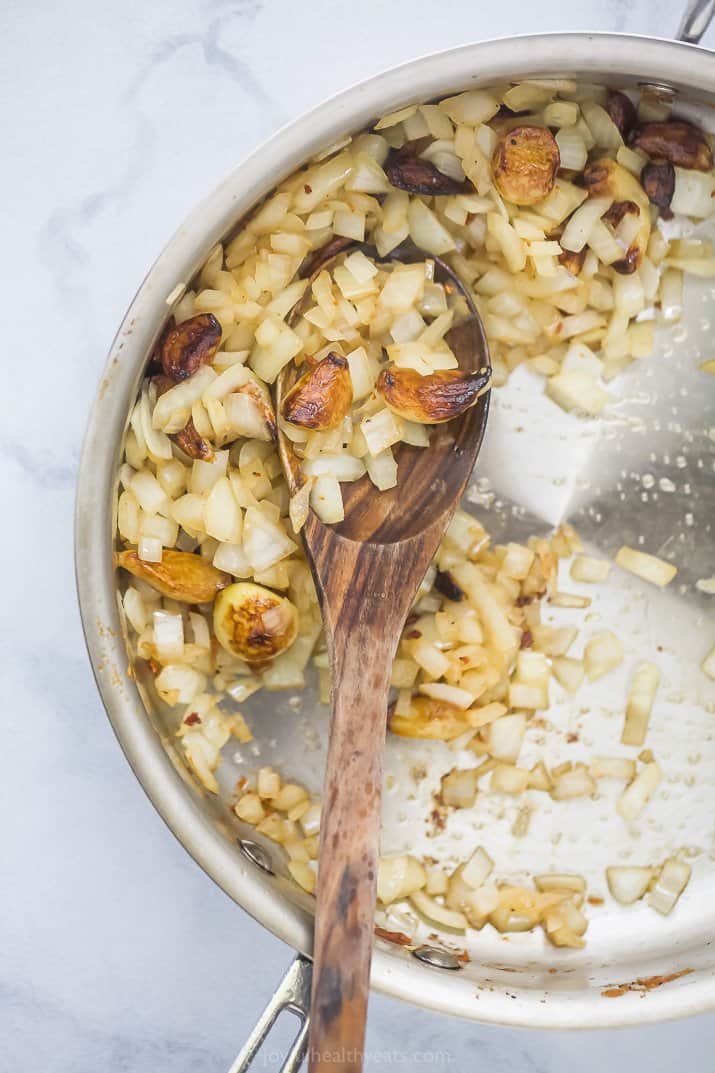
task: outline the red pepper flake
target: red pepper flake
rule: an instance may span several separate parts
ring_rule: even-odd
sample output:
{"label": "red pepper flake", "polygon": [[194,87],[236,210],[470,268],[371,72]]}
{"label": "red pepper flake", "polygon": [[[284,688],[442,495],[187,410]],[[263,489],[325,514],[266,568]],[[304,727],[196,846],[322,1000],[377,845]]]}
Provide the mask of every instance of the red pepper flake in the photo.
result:
{"label": "red pepper flake", "polygon": [[531,631],[527,629],[523,631],[520,643],[521,650],[529,648],[533,645],[533,635]]}
{"label": "red pepper flake", "polygon": [[604,900],[602,897],[594,895],[589,895],[587,898],[587,902],[591,905],[595,906],[599,906],[604,904]]}
{"label": "red pepper flake", "polygon": [[406,634],[406,638],[412,640],[421,638],[422,634],[420,630],[413,629]]}
{"label": "red pepper flake", "polygon": [[151,657],[147,662],[150,669],[152,673],[156,676],[160,673],[161,669],[161,664]]}
{"label": "red pepper flake", "polygon": [[192,712],[186,717],[184,721],[185,725],[193,726],[201,723],[202,721],[200,717],[197,712]]}
{"label": "red pepper flake", "polygon": [[413,940],[408,936],[402,932],[388,930],[376,925],[374,929],[375,935],[387,942],[402,946],[408,946],[412,945]]}
{"label": "red pepper flake", "polygon": [[566,739],[567,743],[574,743],[578,741],[579,737],[577,733],[573,732],[567,732]]}
{"label": "red pepper flake", "polygon": [[312,193],[312,187],[308,184],[304,184],[304,191],[307,195]]}
{"label": "red pepper flake", "polygon": [[649,991],[680,978],[693,972],[691,967],[677,972],[637,979],[631,982],[606,989],[601,992],[603,997],[619,997],[628,992],[634,992],[644,995]]}

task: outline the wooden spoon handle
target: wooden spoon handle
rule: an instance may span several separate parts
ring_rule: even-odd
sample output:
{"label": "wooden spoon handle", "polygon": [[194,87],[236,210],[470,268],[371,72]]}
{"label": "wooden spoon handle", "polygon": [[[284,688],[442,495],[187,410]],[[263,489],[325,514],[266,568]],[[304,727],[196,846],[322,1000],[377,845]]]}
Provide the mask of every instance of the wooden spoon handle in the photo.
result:
{"label": "wooden spoon handle", "polygon": [[321,825],[321,836],[309,1057],[310,1073],[358,1073],[363,1067],[363,1051],[373,934],[383,757],[390,673],[394,648],[391,638],[376,638],[371,624],[357,622],[342,646],[337,637],[333,647],[333,674],[334,688],[331,729]]}

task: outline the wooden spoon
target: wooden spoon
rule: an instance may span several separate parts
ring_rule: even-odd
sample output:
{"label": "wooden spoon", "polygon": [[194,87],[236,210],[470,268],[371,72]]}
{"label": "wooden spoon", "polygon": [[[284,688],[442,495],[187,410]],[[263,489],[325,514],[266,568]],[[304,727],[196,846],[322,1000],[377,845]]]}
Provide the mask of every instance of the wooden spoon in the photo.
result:
{"label": "wooden spoon", "polygon": [[[490,368],[486,337],[471,296],[448,266],[414,247],[400,247],[390,258],[402,261],[435,260],[435,280],[464,296],[470,314],[445,336],[463,370],[483,370],[485,394],[461,417],[434,428],[429,448],[421,449],[401,445],[398,453],[398,485],[389,491],[378,491],[366,477],[343,486],[345,521],[328,527],[311,511],[301,533],[320,599],[332,674],[332,710],[321,822],[309,1055],[310,1073],[358,1072],[363,1069],[363,1050],[373,937],[384,747],[391,667],[406,617],[469,478],[481,446],[488,410]],[[292,495],[304,482],[290,440],[279,432],[279,450]],[[277,411],[296,376],[292,368],[280,376],[277,389]],[[328,257],[311,262],[312,277],[337,255],[332,248]]]}

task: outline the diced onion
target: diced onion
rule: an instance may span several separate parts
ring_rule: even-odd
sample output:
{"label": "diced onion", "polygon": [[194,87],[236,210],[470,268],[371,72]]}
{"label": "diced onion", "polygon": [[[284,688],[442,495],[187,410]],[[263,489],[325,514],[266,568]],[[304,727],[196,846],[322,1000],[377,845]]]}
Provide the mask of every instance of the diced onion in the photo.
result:
{"label": "diced onion", "polygon": [[161,562],[163,557],[163,548],[161,539],[152,536],[144,535],[139,536],[137,552],[140,560],[148,562]]}
{"label": "diced onion", "polygon": [[575,893],[583,893],[586,889],[586,881],[582,876],[573,874],[559,873],[548,873],[534,876],[534,883],[538,891],[567,891]]}
{"label": "diced onion", "polygon": [[587,148],[581,133],[576,126],[563,126],[558,131],[555,137],[560,153],[560,167],[579,171],[585,166],[588,155]]}
{"label": "diced onion", "polygon": [[321,807],[319,803],[313,803],[310,807],[300,818],[300,825],[305,835],[309,837],[317,834],[320,829],[321,811]]}
{"label": "diced onion", "polygon": [[635,761],[626,757],[597,756],[592,758],[589,769],[591,774],[594,778],[624,778],[631,781],[635,774]]}
{"label": "diced onion", "polygon": [[592,797],[597,791],[596,783],[586,769],[577,767],[554,778],[552,771],[553,786],[550,792],[553,800],[566,800],[578,797]]}
{"label": "diced onion", "polygon": [[526,718],[523,714],[516,713],[504,716],[489,724],[488,745],[490,754],[498,760],[515,763],[520,753],[526,730],[527,723]]}
{"label": "diced onion", "polygon": [[624,745],[642,745],[645,739],[651,712],[660,679],[660,672],[654,664],[646,662],[639,665],[634,675],[629,691],[624,725],[621,740]]}
{"label": "diced onion", "polygon": [[570,575],[574,580],[582,582],[595,583],[603,582],[607,579],[610,569],[610,563],[606,560],[601,560],[586,556],[576,556],[570,566]]}
{"label": "diced onion", "polygon": [[664,587],[670,583],[677,573],[677,567],[655,556],[624,545],[619,550],[615,558],[616,563],[622,568],[660,587]]}
{"label": "diced onion", "polygon": [[378,863],[377,888],[377,899],[386,905],[409,896],[420,890],[426,884],[426,875],[423,865],[415,858],[407,854],[393,857],[381,857]]}
{"label": "diced onion", "polygon": [[508,764],[498,764],[494,769],[491,776],[490,787],[491,791],[512,794],[521,794],[527,789],[530,773],[528,769],[519,768]]}
{"label": "diced onion", "polygon": [[603,631],[592,638],[584,647],[584,665],[586,674],[590,681],[594,681],[601,677],[621,664],[624,656],[623,647],[617,636],[610,631]]}
{"label": "diced onion", "polygon": [[584,666],[582,661],[568,657],[554,657],[552,660],[552,672],[558,683],[569,693],[575,693],[580,687],[583,681],[584,675]]}
{"label": "diced onion", "polygon": [[389,446],[387,449],[376,454],[368,454],[365,458],[365,463],[370,480],[379,490],[383,491],[396,486],[398,479],[398,470],[397,463]]}
{"label": "diced onion", "polygon": [[596,377],[582,370],[562,370],[546,382],[546,394],[565,411],[576,411],[591,416],[599,415],[612,396],[600,386]]}
{"label": "diced onion", "polygon": [[181,660],[184,654],[184,639],[183,620],[181,614],[173,614],[163,611],[154,611],[152,618],[153,624],[154,640],[159,660],[164,663]]}
{"label": "diced onion", "polygon": [[656,761],[643,766],[639,772],[620,797],[616,805],[616,809],[623,818],[628,821],[635,820],[643,810],[660,783],[662,776],[661,770]]}
{"label": "diced onion", "polygon": [[690,879],[691,875],[691,868],[686,862],[678,858],[673,857],[665,862],[649,896],[648,904],[662,914],[666,915],[671,912]]}
{"label": "diced onion", "polygon": [[467,710],[474,702],[474,695],[466,690],[443,683],[432,682],[434,683],[422,683],[419,688],[419,692],[425,695],[444,702],[453,706],[461,710]]}
{"label": "diced onion", "polygon": [[461,876],[465,883],[474,890],[480,888],[486,881],[493,871],[494,863],[492,859],[482,847],[478,847],[469,859],[461,868]]}
{"label": "diced onion", "polygon": [[205,687],[205,676],[192,668],[178,664],[167,664],[155,679],[155,685],[160,697],[167,703],[173,706],[180,703],[190,703],[198,693],[202,692]]}
{"label": "diced onion", "polygon": [[613,866],[606,868],[606,879],[611,894],[621,905],[630,905],[641,899],[645,894],[655,875],[655,871],[650,867],[630,866]]}
{"label": "diced onion", "polygon": [[461,932],[467,929],[467,920],[464,914],[457,910],[449,909],[421,890],[417,890],[410,897],[410,902],[420,914],[439,927]]}
{"label": "diced onion", "polygon": [[711,171],[705,172],[675,167],[675,184],[670,206],[672,213],[699,218],[704,218],[712,214],[715,209],[715,173]]}
{"label": "diced onion", "polygon": [[441,798],[446,806],[458,808],[470,808],[475,804],[477,787],[477,769],[454,769],[441,779]]}

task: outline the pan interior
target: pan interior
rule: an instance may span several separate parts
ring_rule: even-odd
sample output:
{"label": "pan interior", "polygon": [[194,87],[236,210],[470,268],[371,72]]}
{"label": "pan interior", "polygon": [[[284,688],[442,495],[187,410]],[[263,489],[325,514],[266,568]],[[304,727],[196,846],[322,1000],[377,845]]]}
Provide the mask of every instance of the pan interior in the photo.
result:
{"label": "pan interior", "polygon": [[[461,937],[444,933],[397,908],[385,925],[434,944],[466,952],[471,960],[454,977],[479,985],[541,987],[553,965],[569,969],[558,981],[549,976],[548,988],[580,990],[655,972],[665,960],[679,968],[697,967],[715,930],[715,686],[698,668],[713,641],[712,597],[696,589],[695,582],[713,575],[713,526],[715,522],[715,388],[699,365],[712,357],[715,290],[712,281],[688,280],[684,320],[674,328],[659,328],[654,356],[638,360],[611,384],[618,401],[607,418],[587,422],[559,410],[543,394],[541,380],[522,365],[494,396],[484,447],[463,505],[476,515],[497,543],[548,534],[563,521],[573,524],[590,554],[612,558],[623,543],[661,555],[672,552],[679,569],[675,581],[663,592],[615,568],[606,583],[587,589],[594,599],[574,650],[598,630],[613,628],[626,648],[623,666],[569,698],[554,688],[546,727],[528,732],[523,763],[577,761],[618,750],[627,685],[636,663],[657,657],[662,682],[647,741],[665,772],[662,787],[641,818],[628,829],[613,807],[622,784],[601,782],[598,799],[559,803],[536,793],[526,838],[511,833],[522,799],[481,794],[476,809],[452,812],[443,830],[430,817],[441,776],[460,763],[460,754],[445,744],[388,737],[382,853],[408,852],[457,866],[480,844],[495,858],[499,877],[517,882],[542,872],[571,872],[585,876],[589,893],[604,901],[590,906],[586,950],[565,954],[546,945],[540,932],[502,936],[490,928]],[[229,813],[237,779],[266,763],[319,794],[324,763],[328,717],[313,676],[301,693],[260,693],[239,706],[255,736],[251,745],[227,745],[219,773],[222,825],[227,836],[262,839]],[[663,919],[644,903],[622,910],[607,893],[604,868],[616,864],[652,864],[684,849],[694,874],[673,916]],[[276,845],[265,841],[282,894],[310,912],[310,898],[279,879],[289,874]],[[544,615],[546,622],[570,625],[573,612],[556,608]],[[700,225],[688,232],[715,240],[715,227]],[[409,953],[392,946],[395,958],[409,958]]]}

